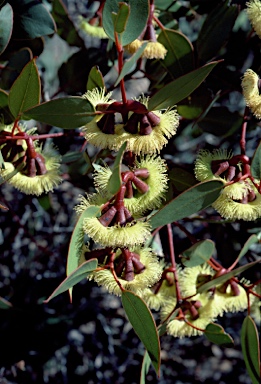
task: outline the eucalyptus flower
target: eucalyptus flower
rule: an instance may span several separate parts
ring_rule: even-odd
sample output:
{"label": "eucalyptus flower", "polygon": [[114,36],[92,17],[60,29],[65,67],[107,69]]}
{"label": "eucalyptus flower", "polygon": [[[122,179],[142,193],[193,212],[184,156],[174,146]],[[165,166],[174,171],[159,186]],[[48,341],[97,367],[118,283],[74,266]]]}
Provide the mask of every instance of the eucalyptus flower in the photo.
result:
{"label": "eucalyptus flower", "polygon": [[[126,280],[124,275],[125,271],[124,268],[120,276],[118,276],[120,285],[124,289],[134,292],[140,296],[142,296],[144,289],[153,285],[161,278],[162,269],[158,261],[156,256],[150,248],[145,248],[137,247],[132,249],[132,252],[140,256],[139,260],[143,267],[142,271],[133,271],[134,275],[133,280]],[[101,268],[93,273],[93,279],[97,284],[106,288],[109,292],[119,296],[121,295],[121,290],[110,269],[106,268]],[[121,256],[121,252],[119,249],[116,253],[115,263],[117,263],[117,259]]]}
{"label": "eucalyptus flower", "polygon": [[[117,151],[126,140],[127,144],[126,151],[131,151],[135,154],[154,154],[160,151],[168,141],[176,132],[179,122],[179,116],[174,108],[170,108],[164,111],[147,111],[148,102],[148,98],[142,97],[138,100],[128,100],[127,105],[109,100],[105,93],[94,89],[84,95],[92,104],[99,114],[82,128],[84,132],[86,140],[95,146],[112,150]],[[123,114],[125,121],[118,119]],[[126,110],[129,111],[126,115]]]}
{"label": "eucalyptus flower", "polygon": [[[151,133],[147,134],[133,133],[125,136],[124,140],[127,140],[127,150],[131,151],[137,155],[144,154],[151,154],[159,153],[163,147],[167,144],[169,139],[176,134],[177,128],[179,124],[179,116],[175,109],[168,109],[163,112],[161,111],[151,111],[155,116],[159,118],[159,123],[152,127]],[[119,136],[123,134],[127,131],[125,126],[118,126],[116,132]],[[146,105],[147,99],[144,104]],[[140,126],[137,128],[140,129]]]}
{"label": "eucalyptus flower", "polygon": [[106,90],[105,88],[101,88],[97,87],[90,90],[88,90],[82,97],[88,100],[93,106],[95,109],[100,103],[100,105],[105,104],[110,104],[114,102],[116,100],[112,99],[111,100],[112,92],[108,92],[106,95]]}
{"label": "eucalyptus flower", "polygon": [[106,227],[97,218],[93,217],[84,219],[83,228],[84,232],[97,243],[105,247],[131,247],[143,244],[150,236],[150,224],[145,221],[133,221],[122,226],[118,224]]}
{"label": "eucalyptus flower", "polygon": [[[105,114],[101,113],[95,116],[93,120],[88,123],[82,128],[85,135],[86,140],[93,145],[97,147],[106,148],[117,151],[121,146],[125,140],[114,133],[103,132],[99,126],[99,123]],[[96,111],[102,112],[102,109],[116,101],[111,98],[113,92],[106,93],[105,88],[95,88],[88,91],[82,96],[85,98],[91,103]],[[111,130],[114,131],[115,127],[114,121],[113,120]]]}
{"label": "eucalyptus flower", "polygon": [[85,197],[81,195],[79,197],[79,204],[77,204],[74,208],[74,209],[77,213],[77,215],[81,215],[85,210],[91,206],[100,206],[100,207],[107,202],[107,198],[100,193],[95,193],[91,194],[86,194],[86,197]]}
{"label": "eucalyptus flower", "polygon": [[112,133],[103,133],[97,124],[101,119],[103,115],[98,115],[100,116],[94,118],[91,122],[88,123],[82,128],[85,135],[85,138],[88,142],[96,147],[107,149],[107,148],[114,151],[118,151],[124,142],[128,139],[130,135],[126,132],[121,133],[116,131],[121,127],[123,127],[123,124],[118,124],[112,125],[116,132]]}
{"label": "eucalyptus flower", "polygon": [[225,179],[217,175],[215,175],[212,169],[212,161],[216,161],[220,160],[225,161],[231,159],[233,155],[232,152],[225,149],[214,149],[212,153],[210,151],[206,150],[200,150],[197,156],[195,163],[195,169],[194,167],[195,177],[200,181],[205,181],[215,179],[222,181],[225,183],[226,181]]}
{"label": "eucalyptus flower", "polygon": [[[143,52],[141,57],[143,58],[152,59],[164,59],[167,53],[167,50],[160,42],[156,41],[148,41],[146,47]],[[137,39],[132,42],[126,46],[127,51],[131,54],[134,54],[142,45],[145,41]]]}
{"label": "eucalyptus flower", "polygon": [[83,31],[90,36],[95,37],[101,39],[108,39],[108,37],[104,30],[102,26],[97,25],[93,25],[89,23],[89,21],[80,16],[79,19],[79,28]]}
{"label": "eucalyptus flower", "polygon": [[[157,284],[156,283],[156,286],[152,288],[148,288],[143,291],[142,298],[145,301],[149,308],[156,310],[159,310],[162,306],[166,306],[169,302],[172,306],[176,299],[176,288],[173,277],[173,273],[169,272],[168,271],[166,278],[161,282]],[[160,287],[158,288],[158,284],[160,284]]]}
{"label": "eucalyptus flower", "polygon": [[200,151],[195,162],[195,176],[200,181],[215,180],[219,180],[223,182],[224,186],[217,200],[212,204],[213,208],[217,210],[221,216],[229,220],[236,220],[253,221],[261,217],[261,196],[253,182],[248,178],[240,180],[228,185],[225,184],[232,181],[241,173],[242,166],[241,162],[245,159],[234,155],[226,150],[217,149],[211,153],[205,150]]}
{"label": "eucalyptus flower", "polygon": [[[259,77],[253,70],[249,69],[248,68],[244,74],[241,85],[242,86],[243,94],[247,106],[249,107],[256,118],[259,119],[261,118],[261,97],[259,91]],[[260,22],[261,20],[261,14],[260,16]],[[261,32],[261,27],[260,29],[260,34]]]}
{"label": "eucalyptus flower", "polygon": [[[61,183],[62,179],[59,173],[60,161],[60,157],[56,151],[53,147],[49,146],[50,147],[45,147],[42,151],[41,147],[36,147],[36,162],[37,160],[42,164],[40,169],[36,163],[35,170],[31,175],[28,171],[28,167],[26,166],[16,173],[9,179],[8,179],[8,183],[16,188],[20,191],[26,194],[30,195],[34,195],[38,196],[45,192],[50,192]],[[4,162],[5,169],[0,170],[0,174],[3,179],[8,178],[10,173],[15,171],[16,169],[13,163],[9,162]]]}
{"label": "eucalyptus flower", "polygon": [[226,195],[226,187],[221,193],[217,200],[212,204],[213,208],[217,210],[221,216],[222,216],[226,219],[230,220],[234,220],[255,221],[261,217],[261,196],[258,192],[254,185],[250,182],[248,182],[251,186],[251,190],[255,196],[254,201],[241,202],[234,199]]}
{"label": "eucalyptus flower", "polygon": [[[141,176],[139,180],[147,186],[147,191],[143,192],[138,190],[130,180],[131,188],[133,193],[131,197],[125,197],[124,202],[125,207],[134,215],[142,215],[145,211],[159,208],[164,199],[167,188],[167,183],[168,179],[166,174],[167,170],[165,162],[159,157],[146,155],[148,156],[142,156],[140,160],[136,159],[133,170],[134,174],[140,170],[147,170],[148,174],[146,178]],[[98,191],[104,194],[107,192],[108,184],[112,172],[109,167],[100,167],[96,172],[94,176],[94,183]]]}
{"label": "eucalyptus flower", "polygon": [[[208,294],[204,294],[197,295],[195,298],[187,300],[183,305],[182,310],[184,317],[180,314],[175,318],[168,321],[167,326],[167,333],[172,336],[182,338],[185,336],[191,336],[202,335],[207,326],[210,322],[214,321],[216,317],[214,307],[214,302],[210,299]],[[175,304],[167,303],[161,310],[161,317],[163,320],[174,310]]]}
{"label": "eucalyptus flower", "polygon": [[207,263],[203,263],[203,264],[193,267],[185,267],[179,275],[179,284],[181,292],[183,297],[188,297],[193,296],[197,294],[197,288],[201,285],[211,280],[214,275],[215,275],[216,271],[211,268]]}
{"label": "eucalyptus flower", "polygon": [[246,11],[249,19],[252,25],[252,26],[259,38],[261,38],[261,4],[260,0],[252,0],[248,2],[247,1],[246,6],[247,6]]}
{"label": "eucalyptus flower", "polygon": [[248,303],[246,291],[242,286],[234,282],[236,289],[233,289],[233,281],[228,284],[225,283],[217,287],[214,294],[214,298],[217,312],[218,315],[222,316],[224,312],[238,312],[243,311],[247,309]]}
{"label": "eucalyptus flower", "polygon": [[[212,309],[215,316],[222,316],[224,312],[236,312],[244,310],[247,308],[247,297],[245,289],[234,281],[229,280],[226,282],[215,286],[206,293],[212,301],[213,305]],[[196,300],[198,297],[197,289],[203,284],[208,282],[214,278],[217,272],[206,263],[198,266],[185,268],[181,273],[179,281],[180,287],[183,297],[188,297],[193,296]]]}

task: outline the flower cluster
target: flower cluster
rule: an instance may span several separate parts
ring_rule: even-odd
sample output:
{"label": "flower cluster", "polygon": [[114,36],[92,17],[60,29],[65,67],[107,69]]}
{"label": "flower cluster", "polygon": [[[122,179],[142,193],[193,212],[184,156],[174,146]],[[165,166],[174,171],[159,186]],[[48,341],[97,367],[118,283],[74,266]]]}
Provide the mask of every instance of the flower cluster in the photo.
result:
{"label": "flower cluster", "polygon": [[[121,173],[121,188],[115,195],[110,194],[108,186],[113,171],[108,167],[98,167],[94,175],[94,184],[97,190],[95,194],[80,197],[80,203],[74,208],[79,216],[88,208],[93,205],[100,207],[100,212],[97,216],[85,218],[83,222],[83,232],[99,247],[99,257],[104,256],[100,260],[99,267],[90,277],[99,284],[104,286],[110,292],[120,296],[122,289],[128,289],[141,295],[160,279],[163,269],[152,249],[145,246],[145,242],[150,238],[150,223],[141,215],[159,207],[164,199],[168,181],[166,173],[166,162],[156,155],[144,155],[135,159],[131,165],[125,164],[124,169]],[[85,258],[97,257],[97,250],[85,251]],[[82,256],[78,263],[84,262]]]}
{"label": "flower cluster", "polygon": [[[179,271],[179,286],[181,297],[178,303],[176,294],[175,285],[171,285],[167,279],[162,287],[154,296],[146,290],[143,295],[144,299],[150,307],[157,310],[160,309],[160,314],[163,321],[167,321],[167,332],[175,337],[193,336],[203,334],[205,329],[208,324],[216,320],[218,316],[222,316],[226,312],[236,312],[245,310],[248,305],[247,295],[245,289],[233,278],[212,288],[206,292],[200,293],[196,292],[201,285],[208,282],[217,277],[217,272],[207,264],[203,264],[195,267],[187,267]],[[250,304],[254,303],[255,299],[251,295]]]}
{"label": "flower cluster", "polygon": [[37,140],[32,140],[32,134],[35,133],[35,129],[31,129],[30,131],[26,131],[26,127],[20,125],[19,128],[20,132],[14,135],[12,132],[13,126],[4,126],[2,131],[0,133],[0,147],[4,162],[0,174],[3,179],[25,194],[34,195],[38,196],[45,192],[53,191],[53,188],[59,185],[62,180],[59,174],[60,161],[60,157],[54,147],[50,145],[43,148],[38,144]]}
{"label": "flower cluster", "polygon": [[224,183],[224,187],[219,197],[212,205],[224,218],[232,220],[239,220],[252,221],[261,217],[261,196],[252,180],[247,177],[243,177],[242,170],[249,171],[248,157],[239,155],[235,156],[226,150],[218,150],[215,150],[211,153],[205,150],[200,151],[195,163],[195,176],[200,181],[204,181],[217,179]]}
{"label": "flower cluster", "polygon": [[87,141],[95,146],[116,151],[121,147],[124,142],[127,142],[127,150],[132,152],[137,155],[144,154],[153,154],[160,151],[167,143],[170,138],[176,133],[179,122],[179,116],[174,108],[168,109],[164,112],[160,111],[148,111],[148,98],[142,97],[138,100],[130,100],[125,104],[110,99],[111,94],[105,95],[105,90],[96,88],[86,93],[83,97],[87,99],[94,107],[97,113],[94,119],[84,126],[83,130]]}

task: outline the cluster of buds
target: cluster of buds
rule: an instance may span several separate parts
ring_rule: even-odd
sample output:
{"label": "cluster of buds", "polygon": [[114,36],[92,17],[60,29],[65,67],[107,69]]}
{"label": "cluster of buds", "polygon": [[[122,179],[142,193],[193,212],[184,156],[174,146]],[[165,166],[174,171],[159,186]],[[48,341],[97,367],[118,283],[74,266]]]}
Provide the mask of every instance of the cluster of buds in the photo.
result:
{"label": "cluster of buds", "polygon": [[234,220],[241,219],[247,221],[251,221],[255,220],[261,216],[261,196],[258,190],[255,180],[251,177],[249,161],[248,157],[244,155],[234,155],[224,150],[215,150],[211,153],[205,150],[199,151],[199,153],[195,163],[195,176],[200,181],[205,181],[215,179],[221,180],[224,184],[224,187],[219,197],[212,205],[224,218]]}
{"label": "cluster of buds", "polygon": [[179,116],[174,108],[166,110],[165,112],[159,111],[148,111],[148,98],[142,97],[137,100],[128,100],[124,103],[110,99],[111,94],[105,95],[105,89],[100,90],[97,88],[86,93],[83,97],[87,99],[93,106],[97,114],[93,120],[84,126],[83,130],[87,141],[95,146],[102,148],[107,148],[117,151],[126,140],[127,144],[127,150],[137,154],[153,154],[160,151],[172,136],[175,135],[179,122]]}
{"label": "cluster of buds", "polygon": [[[19,128],[19,132],[15,134],[13,132],[13,127],[7,125],[0,133],[0,146],[2,155],[4,162],[1,171],[1,177],[19,190],[27,194],[40,195],[45,192],[53,191],[53,188],[61,182],[61,178],[59,174],[60,158],[53,147],[43,149],[38,144],[36,140],[33,140],[33,134],[34,130],[29,133],[25,131],[22,127]],[[10,178],[10,173],[13,176]]]}
{"label": "cluster of buds", "polygon": [[[171,267],[166,267],[159,282],[155,285],[156,289],[146,289],[143,293],[142,298],[147,302],[148,306],[156,310],[160,310],[160,314],[162,321],[167,322],[167,332],[175,337],[194,336],[203,334],[207,325],[215,320],[220,316],[227,312],[236,312],[245,310],[250,303],[253,308],[259,305],[255,296],[249,294],[249,303],[247,292],[251,286],[248,281],[240,282],[235,278],[230,278],[224,283],[219,284],[206,292],[198,293],[198,289],[201,285],[229,272],[213,260],[213,268],[207,263],[194,267],[187,267],[182,270],[178,267],[176,270]],[[178,282],[174,276],[175,272],[178,277]]]}

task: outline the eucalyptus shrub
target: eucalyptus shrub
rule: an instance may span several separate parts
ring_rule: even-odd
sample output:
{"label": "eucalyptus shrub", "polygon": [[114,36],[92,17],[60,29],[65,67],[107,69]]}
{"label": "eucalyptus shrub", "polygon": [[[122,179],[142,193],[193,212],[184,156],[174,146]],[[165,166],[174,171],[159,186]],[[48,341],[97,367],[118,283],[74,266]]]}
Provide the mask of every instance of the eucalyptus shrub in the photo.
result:
{"label": "eucalyptus shrub", "polygon": [[[247,312],[241,331],[241,344],[246,367],[253,383],[258,383],[260,374],[259,345],[256,323],[260,324],[260,279],[248,280],[244,274],[247,269],[258,266],[261,258],[255,253],[251,262],[247,256],[257,249],[260,242],[261,194],[261,148],[257,135],[260,131],[261,99],[259,92],[261,1],[253,0],[242,6],[242,1],[150,1],[146,0],[119,2],[113,0],[89,2],[86,8],[88,12],[72,22],[63,3],[59,0],[52,1],[47,8],[40,2],[14,0],[1,3],[0,18],[1,87],[0,92],[0,115],[1,182],[9,184],[26,194],[39,196],[59,187],[63,180],[60,165],[62,158],[52,140],[59,140],[73,129],[72,140],[83,138],[84,144],[72,153],[63,155],[86,161],[85,174],[91,172],[93,184],[75,207],[77,219],[70,241],[67,263],[67,277],[44,302],[48,301],[67,290],[73,303],[73,287],[83,279],[92,280],[112,294],[120,297],[127,317],[146,349],[141,374],[141,384],[145,382],[150,363],[160,376],[160,339],[166,333],[176,338],[204,335],[213,343],[227,346],[233,344],[233,339],[218,323],[219,317],[228,313]],[[38,64],[44,47],[43,35],[57,34],[78,51],[59,70],[59,87],[51,96]],[[234,224],[247,229],[248,237],[244,244],[239,243],[237,257],[228,265],[211,235],[213,222],[224,230]],[[174,248],[179,247],[179,239],[173,240],[173,230],[176,226],[191,245],[175,255]],[[208,228],[208,237],[194,230],[198,222]],[[12,304],[1,297],[1,307],[8,310]],[[50,130],[46,133],[39,133],[39,122]],[[159,243],[164,227],[167,236]],[[75,70],[80,63],[81,78]],[[85,35],[89,46],[87,50],[83,39]],[[60,127],[59,132],[53,132],[51,127]],[[2,210],[9,210],[6,205],[1,203]],[[94,38],[96,48],[90,48]]]}

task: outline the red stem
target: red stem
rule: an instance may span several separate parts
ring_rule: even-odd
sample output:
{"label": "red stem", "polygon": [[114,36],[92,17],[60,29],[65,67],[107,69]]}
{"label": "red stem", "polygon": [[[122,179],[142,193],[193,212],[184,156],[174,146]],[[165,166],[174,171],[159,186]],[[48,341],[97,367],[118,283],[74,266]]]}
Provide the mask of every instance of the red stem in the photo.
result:
{"label": "red stem", "polygon": [[[58,132],[60,133],[47,134],[33,135],[29,137],[33,140],[38,140],[50,138],[54,138],[57,137],[66,136],[66,133],[64,132]],[[26,139],[26,134],[25,136],[21,136],[17,135],[15,136],[7,136],[6,135],[5,140],[13,140]],[[84,136],[84,133],[82,132],[77,132],[77,136]]]}
{"label": "red stem", "polygon": [[16,129],[20,132],[18,133],[22,133],[22,130],[20,129],[18,124],[19,120],[20,119],[16,119],[13,126],[12,131],[11,135],[12,134],[13,135]]}
{"label": "red stem", "polygon": [[173,267],[173,272],[175,283],[177,300],[178,304],[182,299],[180,290],[178,282],[178,276],[176,266],[175,255],[174,248],[173,235],[172,231],[171,224],[167,224],[167,228],[169,245],[170,255],[171,263]]}
{"label": "red stem", "polygon": [[113,276],[118,285],[122,292],[124,290],[117,276],[115,271],[114,266],[115,253],[113,253],[110,258],[110,262],[108,263],[112,274],[113,274]]}
{"label": "red stem", "polygon": [[247,126],[248,120],[249,109],[247,106],[245,109],[243,121],[241,132],[240,144],[241,152],[242,155],[245,155],[246,151],[246,138],[245,140]]}
{"label": "red stem", "polygon": [[[122,46],[119,41],[117,32],[115,32],[115,43],[118,54],[118,70],[119,74],[121,73],[123,66],[123,55],[124,51]],[[120,82],[120,86],[121,90],[123,104],[127,104],[127,99],[125,87],[124,80],[123,78]]]}
{"label": "red stem", "polygon": [[153,19],[161,30],[165,30],[165,27],[164,26],[155,15],[153,15]]}

